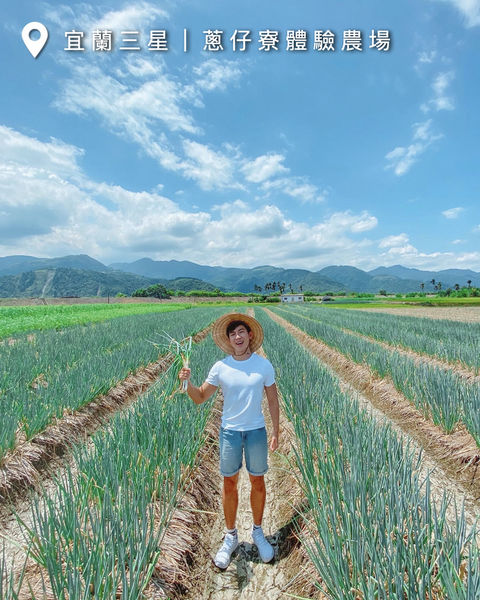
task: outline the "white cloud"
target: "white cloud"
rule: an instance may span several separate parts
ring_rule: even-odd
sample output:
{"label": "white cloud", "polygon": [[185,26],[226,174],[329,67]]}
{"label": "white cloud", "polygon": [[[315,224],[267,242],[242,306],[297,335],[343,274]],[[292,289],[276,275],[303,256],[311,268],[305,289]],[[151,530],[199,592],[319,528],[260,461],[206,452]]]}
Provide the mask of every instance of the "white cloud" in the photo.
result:
{"label": "white cloud", "polygon": [[245,212],[248,210],[248,205],[243,201],[238,199],[232,202],[226,202],[222,204],[218,205],[213,205],[211,208],[212,212],[219,212],[222,217],[230,215],[232,211],[236,211]]}
{"label": "white cloud", "polygon": [[327,190],[320,191],[316,186],[310,183],[306,177],[293,176],[270,180],[265,180],[262,184],[262,189],[269,193],[277,191],[287,195],[299,201],[303,204],[308,203],[313,203],[315,204],[324,202],[328,194]]}
{"label": "white cloud", "polygon": [[[59,111],[75,114],[82,118],[97,119],[102,128],[130,143],[137,145],[145,155],[150,157],[167,170],[194,181],[204,190],[244,189],[243,181],[256,185],[290,170],[282,164],[284,157],[274,152],[252,159],[226,141],[215,145],[201,140],[205,133],[194,110],[205,108],[206,92],[223,91],[229,86],[237,85],[244,73],[244,68],[236,61],[210,58],[193,67],[185,66],[174,72],[169,71],[171,63],[158,53],[126,54],[102,56],[89,51],[82,57],[82,61],[72,61],[62,53],[57,60],[70,73],[61,83],[54,105]],[[125,4],[118,9],[101,15],[98,10],[86,5],[81,11],[64,5],[48,9],[49,18],[65,30],[65,23],[73,21],[86,31],[107,27],[114,32],[125,28],[142,30],[152,23],[162,23],[170,18],[167,12],[148,2],[139,2],[132,6]],[[325,197],[326,191],[320,192],[306,177],[294,176],[276,183],[276,189],[302,202],[321,202]]]}
{"label": "white cloud", "polygon": [[433,133],[432,128],[432,120],[430,119],[424,122],[414,124],[413,129],[413,134],[412,143],[406,147],[397,147],[386,155],[386,158],[389,163],[386,167],[388,169],[393,169],[395,174],[398,176],[404,175],[427,149],[435,141],[442,138],[442,135]]}
{"label": "white cloud", "polygon": [[306,262],[311,270],[342,261],[352,264],[365,260],[364,252],[371,245],[368,240],[349,237],[358,224],[369,220],[369,216],[365,213],[358,215],[349,212],[335,213],[328,218],[313,225],[297,222],[287,218],[277,206],[267,205],[253,211],[247,206],[232,204],[229,208],[223,207],[227,215],[225,220],[213,222],[210,227],[211,241],[207,248],[221,253],[225,260],[224,264],[251,266],[262,264],[270,264],[288,267],[305,267]]}
{"label": "white cloud", "polygon": [[[340,261],[361,264],[371,243],[362,236],[377,224],[376,218],[368,213],[337,212],[313,224],[298,222],[287,217],[272,201],[255,207],[242,200],[225,203],[207,211],[181,208],[175,201],[156,192],[133,192],[122,187],[88,179],[76,162],[82,151],[58,141],[42,142],[3,127],[0,132],[3,141],[0,165],[0,208],[2,228],[0,236],[0,255],[28,253],[43,256],[85,253],[105,262],[136,259],[148,254],[153,258],[191,260],[205,264],[222,264],[228,266],[253,266],[264,263],[295,267],[319,267]],[[200,145],[187,151],[200,162],[210,156],[212,172],[228,168],[228,164],[219,169],[218,156]],[[28,156],[28,165],[22,163],[22,157],[34,147],[35,151]]]}
{"label": "white cloud", "polygon": [[180,84],[164,73],[162,63],[146,72],[145,61],[125,60],[128,73],[137,68],[137,74],[142,70],[143,76],[150,75],[148,81],[121,81],[101,70],[100,66],[87,63],[78,64],[71,66],[71,77],[65,81],[55,105],[60,111],[84,115],[90,112],[100,117],[108,129],[127,137],[133,137],[148,150],[148,142],[153,137],[153,127],[160,122],[164,124],[168,130],[190,133],[200,133],[199,128],[194,124],[192,115],[181,105],[189,101],[188,94]]}
{"label": "white cloud", "polygon": [[381,256],[395,257],[395,260],[410,260],[415,257],[417,260],[420,256],[427,257],[438,256],[439,253],[428,255],[424,254],[420,254],[416,248],[412,245],[408,243],[400,246],[394,246],[390,248],[386,253],[382,253]]}
{"label": "white cloud", "polygon": [[421,106],[422,112],[428,112],[432,109],[436,111],[445,110],[454,110],[454,103],[453,99],[447,92],[449,87],[455,76],[453,71],[438,73],[432,84],[433,96],[429,101]]}
{"label": "white cloud", "polygon": [[429,266],[436,263],[436,269],[443,265],[443,268],[451,267],[454,254],[449,252],[441,253],[442,252],[426,253],[421,252],[409,242],[409,238],[405,233],[398,236],[391,236],[380,242],[379,247],[389,248],[380,254],[381,260],[387,264],[397,264],[399,260],[403,266],[415,266],[419,268],[429,268]]}
{"label": "white cloud", "polygon": [[409,236],[405,233],[388,236],[379,241],[378,247],[385,250],[379,254],[383,263],[388,264],[398,264],[399,260],[403,266],[420,266],[427,261],[440,257],[441,253],[424,254],[418,251],[410,242]]}
{"label": "white cloud", "polygon": [[22,134],[10,128],[0,125],[0,156],[9,158],[8,160],[25,166],[34,165],[36,169],[55,172],[58,177],[79,175],[80,171],[78,160],[84,153],[82,149],[66,144],[52,137],[49,142],[42,142],[36,139]]}
{"label": "white cloud", "polygon": [[235,172],[235,165],[233,160],[224,152],[219,152],[212,149],[206,145],[193,141],[185,140],[183,144],[186,159],[182,166],[185,177],[193,179],[198,182],[201,188],[205,190],[231,188],[240,188],[241,186],[235,182],[234,178]]}
{"label": "white cloud", "polygon": [[375,228],[378,224],[377,218],[364,211],[358,215],[355,214],[350,211],[333,213],[327,222],[331,231],[335,230],[340,234],[348,231],[352,233],[361,233]]}
{"label": "white cloud", "polygon": [[[472,268],[471,265],[476,265],[480,264],[480,252],[466,252],[456,257],[455,261],[460,268]],[[478,270],[478,267],[475,268]]]}
{"label": "white cloud", "polygon": [[133,76],[137,78],[145,78],[149,76],[155,77],[161,73],[164,67],[164,62],[160,61],[156,64],[137,55],[131,55],[126,57],[122,64],[122,68],[117,68],[115,71],[116,75],[121,79]]}
{"label": "white cloud", "polygon": [[[468,252],[457,254],[450,252],[436,252],[426,253],[419,250],[411,243],[407,234],[403,233],[396,236],[389,236],[380,240],[378,246],[385,249],[378,257],[379,261],[387,266],[397,264],[400,262],[403,266],[429,270],[436,270],[456,268],[469,268],[478,269],[480,266],[480,252]],[[464,242],[464,240],[456,240],[451,244],[459,244]]]}
{"label": "white cloud", "polygon": [[167,12],[154,4],[148,2],[136,1],[135,4],[126,3],[122,9],[109,11],[100,18],[88,24],[91,27],[108,28],[114,31],[129,30],[136,30],[144,27],[150,23],[169,19]]}
{"label": "white cloud", "polygon": [[90,31],[98,28],[111,30],[119,35],[122,30],[136,30],[144,28],[151,23],[164,22],[170,19],[168,12],[152,3],[139,0],[133,5],[126,2],[123,7],[101,14],[99,9],[92,4],[82,3],[78,8],[64,4],[56,6],[47,5],[44,10],[48,21],[56,24],[65,31],[69,24],[74,23],[77,30]]}
{"label": "white cloud", "polygon": [[260,183],[276,175],[287,172],[289,170],[282,164],[285,158],[282,154],[269,154],[260,156],[253,160],[245,163],[242,169],[246,179],[251,182]]}
{"label": "white cloud", "polygon": [[430,51],[422,51],[418,56],[418,58],[417,63],[422,64],[432,64],[434,61],[437,55],[437,51],[436,50],[432,50]]}
{"label": "white cloud", "polygon": [[[273,153],[250,160],[230,144],[224,144],[219,148],[184,137],[186,135],[202,135],[202,130],[195,122],[191,108],[203,105],[200,91],[190,84],[183,84],[176,78],[166,73],[164,60],[154,64],[138,56],[125,59],[117,70],[117,78],[102,71],[99,65],[84,63],[71,66],[71,76],[64,84],[55,105],[59,110],[84,116],[90,114],[96,115],[107,129],[142,148],[143,152],[158,162],[163,168],[193,180],[204,190],[242,189],[241,176],[245,175],[247,181],[255,184],[289,171],[282,163],[285,159],[282,155]],[[318,202],[324,198],[325,193],[321,193],[303,177],[293,177],[276,182],[276,188],[303,202]],[[225,73],[231,68],[227,64]],[[217,64],[216,73],[221,71]]]}
{"label": "white cloud", "polygon": [[[382,263],[438,269],[456,266],[480,269],[480,252],[468,252],[457,254],[450,252],[423,253],[413,246],[406,233],[384,237],[377,244],[366,235],[378,225],[377,217],[367,212],[339,211],[310,223],[295,221],[271,201],[256,207],[240,199],[225,203],[208,210],[181,208],[178,203],[158,192],[133,191],[87,178],[78,163],[83,151],[58,140],[40,141],[2,126],[0,136],[0,255],[23,254],[46,256],[86,253],[106,263],[121,260],[134,260],[146,255],[156,259],[192,260],[199,263],[249,267],[266,264],[315,270],[330,264],[348,264],[367,269]],[[203,158],[208,148],[194,148]],[[213,165],[218,165],[217,156],[212,153]],[[379,256],[377,246],[384,250]]]}
{"label": "white cloud", "polygon": [[435,62],[437,57],[437,50],[429,50],[427,51],[422,51],[417,55],[417,59],[414,65],[414,70],[421,76],[427,67]]}
{"label": "white cloud", "polygon": [[457,239],[452,241],[452,245],[458,245],[463,244],[467,241],[463,239]]}
{"label": "white cloud", "polygon": [[432,122],[431,119],[425,122],[421,123],[416,123],[414,126],[414,131],[413,140],[420,140],[427,143],[433,140],[438,139],[438,136],[433,135],[431,129],[431,124]]}
{"label": "white cloud", "polygon": [[446,91],[450,84],[454,78],[454,73],[451,71],[449,72],[440,73],[436,78],[432,85],[432,87],[435,93],[435,102],[437,110],[444,109],[453,109],[453,103],[451,99],[446,97]]}
{"label": "white cloud", "polygon": [[448,219],[454,219],[458,218],[461,213],[465,210],[463,207],[457,207],[442,211],[442,215],[446,217]]}
{"label": "white cloud", "polygon": [[359,233],[370,230],[374,228],[378,225],[378,221],[376,217],[363,213],[363,214],[356,223],[352,225],[351,230],[354,233]]}
{"label": "white cloud", "polygon": [[54,139],[45,143],[6,127],[0,125],[0,215],[0,238],[3,242],[24,244],[26,239],[36,236],[50,236],[59,228],[75,224],[71,207],[82,201],[87,210],[92,210],[92,204],[79,188],[84,178],[76,159],[83,155],[82,150]]}
{"label": "white cloud", "polygon": [[238,63],[234,61],[220,60],[214,58],[205,61],[199,66],[193,68],[193,72],[196,76],[195,84],[202,89],[208,91],[219,90],[223,90],[227,89],[228,85],[237,83],[243,73]]}
{"label": "white cloud", "polygon": [[407,234],[403,233],[395,236],[389,236],[382,239],[379,243],[379,247],[382,248],[400,247],[408,243],[409,239]]}
{"label": "white cloud", "polygon": [[480,25],[480,0],[440,0],[444,2],[448,2],[454,6],[463,15],[467,27],[471,27],[475,26]]}

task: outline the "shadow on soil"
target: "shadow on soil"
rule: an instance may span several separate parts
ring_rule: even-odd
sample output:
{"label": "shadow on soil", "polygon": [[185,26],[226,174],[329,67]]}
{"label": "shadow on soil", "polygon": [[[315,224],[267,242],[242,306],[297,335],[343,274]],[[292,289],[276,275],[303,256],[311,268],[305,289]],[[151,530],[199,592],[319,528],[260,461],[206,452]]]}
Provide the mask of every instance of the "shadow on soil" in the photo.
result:
{"label": "shadow on soil", "polygon": [[[239,545],[232,558],[232,562],[226,572],[234,579],[236,579],[236,586],[240,592],[247,586],[254,576],[254,564],[263,564],[255,544],[243,541]],[[287,523],[273,534],[265,536],[273,547],[275,552],[274,557],[268,564],[273,564],[289,556],[293,549],[301,543],[295,533],[302,527],[303,520],[302,515],[309,508],[303,505],[296,512],[295,516],[290,519]]]}

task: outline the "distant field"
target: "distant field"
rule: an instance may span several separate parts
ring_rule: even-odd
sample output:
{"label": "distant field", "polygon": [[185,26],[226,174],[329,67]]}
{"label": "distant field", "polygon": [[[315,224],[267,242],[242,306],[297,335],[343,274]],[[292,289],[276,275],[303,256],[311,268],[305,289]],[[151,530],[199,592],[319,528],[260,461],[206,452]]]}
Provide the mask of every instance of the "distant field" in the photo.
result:
{"label": "distant field", "polygon": [[363,307],[367,312],[379,312],[391,314],[436,319],[459,321],[476,323],[480,323],[480,306],[436,306],[432,307],[420,306],[405,306],[377,308]]}
{"label": "distant field", "polygon": [[405,298],[373,299],[369,298],[363,299],[354,299],[350,302],[347,298],[341,298],[329,303],[323,303],[322,305],[335,308],[346,309],[359,308],[363,309],[368,308],[386,308],[395,310],[398,308],[414,309],[420,307],[459,307],[480,306],[480,298],[476,297],[466,298],[453,298],[445,297],[441,298],[433,297],[425,298]]}
{"label": "distant field", "polygon": [[102,321],[118,317],[159,312],[167,312],[188,309],[192,305],[183,303],[159,304],[148,303],[136,304],[114,304],[61,305],[53,306],[8,306],[0,307],[0,338],[22,332],[58,328],[62,328],[68,326]]}
{"label": "distant field", "polygon": [[71,305],[94,304],[108,304],[112,303],[119,304],[145,303],[150,304],[180,304],[184,303],[191,304],[202,303],[206,301],[219,301],[228,300],[228,302],[240,302],[245,301],[245,297],[241,296],[236,297],[220,297],[216,298],[208,297],[198,297],[194,296],[186,297],[176,297],[168,299],[161,299],[145,297],[96,297],[66,297],[44,298],[0,298],[0,306],[20,306]]}

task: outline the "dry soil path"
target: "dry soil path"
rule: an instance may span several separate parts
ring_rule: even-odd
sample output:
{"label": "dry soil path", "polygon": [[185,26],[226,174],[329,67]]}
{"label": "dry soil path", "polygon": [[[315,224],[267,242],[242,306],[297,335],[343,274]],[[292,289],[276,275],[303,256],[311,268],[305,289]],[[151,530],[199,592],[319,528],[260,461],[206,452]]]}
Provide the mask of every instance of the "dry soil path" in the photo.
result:
{"label": "dry soil path", "polygon": [[[262,525],[267,538],[276,550],[273,562],[265,565],[259,557],[251,538],[252,520],[250,505],[250,482],[244,465],[240,473],[239,482],[239,506],[237,518],[237,526],[240,543],[228,568],[222,572],[214,566],[212,560],[222,541],[225,526],[219,488],[218,495],[218,511],[205,534],[204,546],[206,559],[203,569],[196,573],[197,585],[184,597],[193,600],[276,599],[291,597],[300,574],[309,581],[313,578],[313,574],[306,574],[309,570],[307,558],[298,547],[299,543],[294,533],[293,520],[302,502],[302,495],[291,463],[287,463],[287,456],[291,455],[294,435],[285,417],[281,412],[279,450],[274,453],[269,452],[269,469],[265,477],[267,495],[263,521]],[[271,432],[271,423],[267,403],[264,399],[264,411],[269,439]]]}

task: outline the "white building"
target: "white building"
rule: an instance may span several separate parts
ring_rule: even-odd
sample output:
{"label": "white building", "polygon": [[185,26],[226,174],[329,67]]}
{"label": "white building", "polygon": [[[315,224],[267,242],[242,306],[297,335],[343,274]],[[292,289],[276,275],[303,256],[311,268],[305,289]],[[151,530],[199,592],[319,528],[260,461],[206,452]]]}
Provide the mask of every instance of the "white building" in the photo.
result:
{"label": "white building", "polygon": [[282,294],[281,297],[281,302],[304,302],[304,295],[302,294]]}

